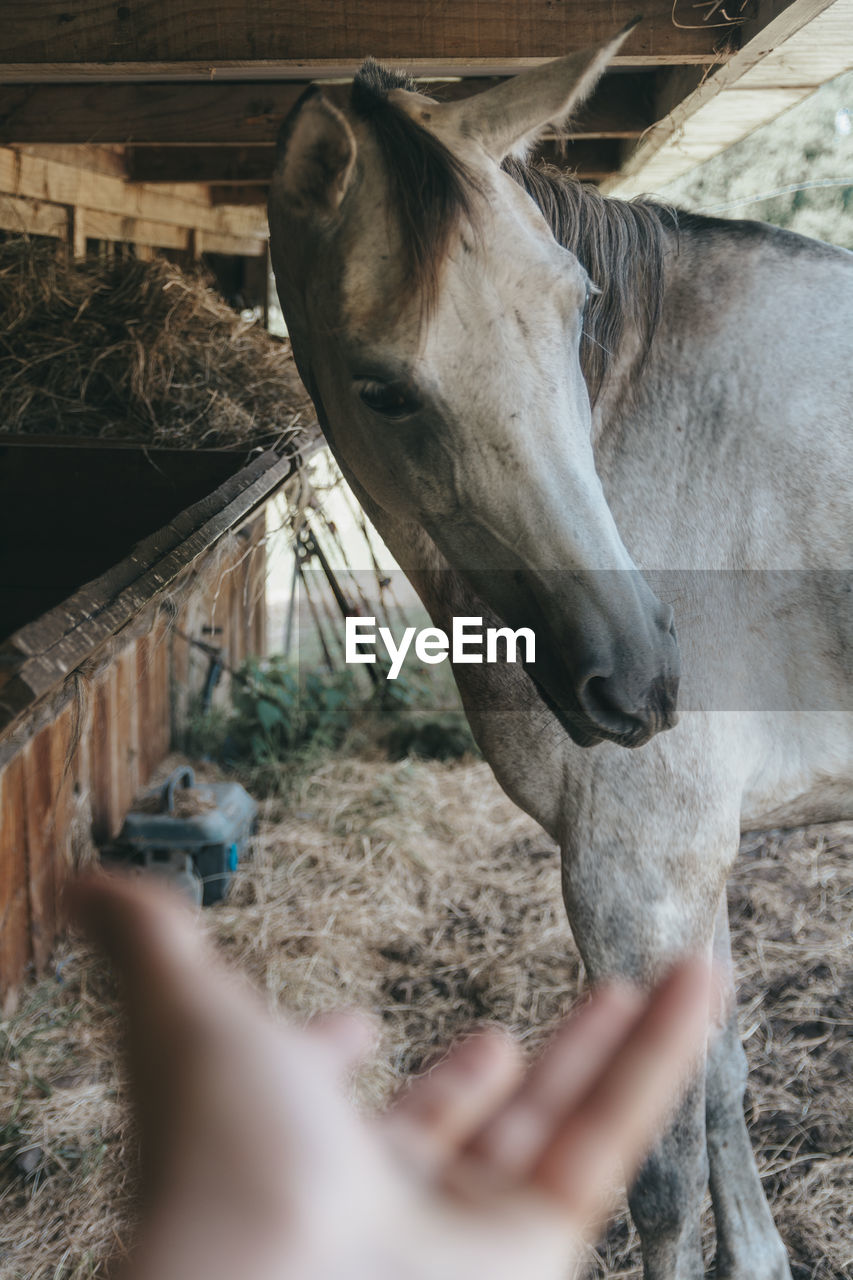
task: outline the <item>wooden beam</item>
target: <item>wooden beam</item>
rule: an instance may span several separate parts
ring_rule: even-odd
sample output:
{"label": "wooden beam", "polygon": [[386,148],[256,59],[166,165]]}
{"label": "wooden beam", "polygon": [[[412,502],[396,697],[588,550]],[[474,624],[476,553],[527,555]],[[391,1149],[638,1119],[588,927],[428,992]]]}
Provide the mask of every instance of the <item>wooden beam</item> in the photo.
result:
{"label": "wooden beam", "polygon": [[[308,81],[291,83],[222,84],[215,81],[204,84],[179,85],[125,84],[42,84],[0,85],[0,143],[40,144],[269,144],[274,142],[279,126],[307,86]],[[588,104],[578,112],[571,129],[575,136],[637,137],[654,121],[651,114],[654,72],[607,75]],[[447,82],[425,82],[422,90],[444,101],[466,97],[500,83],[499,78],[477,78]]]}
{"label": "wooden beam", "polygon": [[203,203],[199,196],[199,188],[187,187],[187,196],[123,181],[108,175],[87,171],[0,147],[0,193],[109,213],[182,227],[197,227],[212,234],[262,240],[266,238],[265,222],[251,209],[216,209],[211,206],[207,190],[203,189]]}
{"label": "wooden beam", "polygon": [[691,88],[686,72],[663,80],[660,107],[672,106],[668,113],[653,126],[624,162],[620,173],[606,183],[607,192],[623,197],[656,190],[736,142],[813,92],[821,83],[853,67],[853,0],[761,0],[756,18],[744,25],[742,46],[726,64]]}
{"label": "wooden beam", "polygon": [[[248,6],[240,0],[141,0],[121,5],[98,3],[72,5],[66,0],[40,0],[39,5],[7,5],[3,20],[3,61],[20,71],[28,63],[35,72],[27,78],[48,80],[64,69],[135,68],[137,73],[172,69],[218,71],[222,64],[258,63],[301,66],[299,78],[305,78],[305,62],[356,64],[368,53],[395,61],[462,59],[470,66],[483,59],[549,58],[606,40],[636,15],[636,0],[611,0],[606,4],[590,4],[583,0],[491,0],[486,8],[480,0],[454,0],[450,3],[398,0],[392,5],[371,0],[325,0],[322,5],[306,5],[303,0],[255,0]],[[645,62],[715,62],[733,27],[673,23],[673,0],[644,0],[644,19],[622,49],[622,59]]]}
{"label": "wooden beam", "polygon": [[125,216],[100,210],[90,209],[85,211],[86,237],[111,242],[122,242],[176,250],[187,250],[189,230],[178,226]]}

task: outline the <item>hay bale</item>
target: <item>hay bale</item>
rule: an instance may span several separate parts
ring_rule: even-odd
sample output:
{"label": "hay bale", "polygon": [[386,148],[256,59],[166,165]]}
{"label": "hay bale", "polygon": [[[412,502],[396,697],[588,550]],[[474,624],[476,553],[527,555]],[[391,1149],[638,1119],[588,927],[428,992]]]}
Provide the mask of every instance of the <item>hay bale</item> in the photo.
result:
{"label": "hay bale", "polygon": [[0,242],[0,432],[63,434],[186,448],[251,446],[319,433],[313,408],[297,374],[288,342],[273,338],[259,324],[244,320],[216,294],[203,272],[191,274],[164,260],[70,261],[54,247],[19,237]]}

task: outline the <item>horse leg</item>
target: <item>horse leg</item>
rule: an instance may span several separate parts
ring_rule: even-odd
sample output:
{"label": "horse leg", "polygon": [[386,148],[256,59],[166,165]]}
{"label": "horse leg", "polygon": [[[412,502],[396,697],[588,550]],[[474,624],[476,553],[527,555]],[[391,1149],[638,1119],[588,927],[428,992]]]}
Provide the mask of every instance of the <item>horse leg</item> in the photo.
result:
{"label": "horse leg", "polygon": [[706,1086],[706,1123],[711,1192],[717,1231],[717,1254],[716,1275],[719,1280],[791,1280],[786,1251],[774,1223],[764,1194],[743,1115],[743,1099],[747,1076],[747,1063],[738,1029],[726,898],[723,894],[715,926],[714,949],[715,961],[727,984],[726,1024],[709,1045]]}
{"label": "horse leg", "polygon": [[708,1166],[703,1119],[705,1083],[700,1071],[683,1098],[667,1132],[644,1163],[628,1195],[630,1209],[640,1237],[646,1280],[702,1280],[705,1274],[702,1247],[702,1205],[708,1178]]}
{"label": "horse leg", "polygon": [[[600,785],[590,792],[588,816],[577,802],[567,807],[563,870],[564,896],[573,933],[591,981],[598,982],[620,974],[647,986],[658,980],[680,953],[703,951],[710,955],[717,904],[726,872],[736,849],[737,832],[730,819],[724,832],[718,823],[686,829],[677,812],[645,813],[642,823],[613,796],[615,788],[608,786],[605,804]],[[631,1211],[641,1239],[646,1280],[702,1280],[705,1272],[701,1242],[702,1208],[709,1175],[705,1125],[704,1061],[698,1068],[667,1131],[647,1159],[628,1195]],[[675,841],[693,836],[693,848]]]}

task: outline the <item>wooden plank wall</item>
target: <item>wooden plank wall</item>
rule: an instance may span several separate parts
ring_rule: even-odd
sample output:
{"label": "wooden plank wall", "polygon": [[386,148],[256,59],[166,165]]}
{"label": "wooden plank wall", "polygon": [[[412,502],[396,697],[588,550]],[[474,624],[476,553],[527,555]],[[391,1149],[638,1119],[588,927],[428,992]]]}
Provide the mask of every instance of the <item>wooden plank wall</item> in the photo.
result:
{"label": "wooden plank wall", "polygon": [[[92,856],[96,845],[114,838],[135,795],[168,753],[192,692],[201,689],[207,672],[207,659],[177,633],[220,645],[227,664],[237,666],[249,654],[265,652],[265,578],[264,517],[260,516],[208,555],[171,601],[176,608],[154,610],[123,640],[117,637],[88,674],[73,676],[56,713],[47,718],[37,708],[32,714],[32,731],[17,732],[18,747],[0,766],[0,997],[8,997],[29,969],[44,972],[61,925],[61,890],[71,870]],[[227,678],[217,694],[227,697]],[[210,634],[202,628],[222,628]]]}

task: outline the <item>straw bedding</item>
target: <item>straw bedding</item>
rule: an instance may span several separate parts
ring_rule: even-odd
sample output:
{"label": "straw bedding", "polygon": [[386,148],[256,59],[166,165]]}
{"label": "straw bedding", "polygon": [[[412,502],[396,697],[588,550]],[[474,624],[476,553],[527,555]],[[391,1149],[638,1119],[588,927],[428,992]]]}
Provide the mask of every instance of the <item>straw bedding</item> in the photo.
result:
{"label": "straw bedding", "polygon": [[158,447],[241,447],[285,441],[304,428],[318,431],[312,406],[296,372],[288,342],[272,338],[260,325],[243,319],[218,296],[202,273],[189,274],[163,259],[71,262],[52,245],[16,237],[0,242],[0,432],[57,434],[139,442]]}
{"label": "straw bedding", "polygon": [[[206,923],[231,960],[241,966],[274,1004],[304,1014],[346,1003],[376,1009],[385,1024],[382,1051],[354,1084],[361,1105],[373,1108],[460,1029],[482,1017],[505,1022],[532,1050],[570,1005],[582,979],[560,901],[557,853],[540,831],[501,794],[484,763],[447,764],[351,758],[330,762],[312,775],[289,805],[268,801],[254,856],[240,871],[230,901],[206,913]],[[848,1280],[853,1273],[853,1223],[849,1212],[853,1102],[849,1048],[851,965],[849,922],[853,828],[839,825],[746,838],[730,891],[746,1044],[751,1063],[749,1122],[778,1222],[791,1251],[795,1280]],[[62,954],[56,977],[29,989],[5,1024],[0,1108],[0,1276],[7,1280],[102,1276],[104,1258],[120,1255],[130,1234],[134,1140],[127,1120],[115,1054],[120,1025],[111,985],[100,962],[76,944]],[[589,1253],[590,1274],[640,1279],[635,1234],[623,1215],[614,1219],[604,1244]]]}

